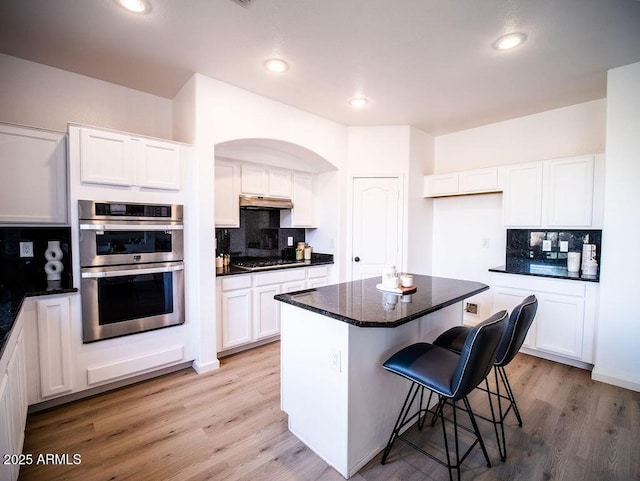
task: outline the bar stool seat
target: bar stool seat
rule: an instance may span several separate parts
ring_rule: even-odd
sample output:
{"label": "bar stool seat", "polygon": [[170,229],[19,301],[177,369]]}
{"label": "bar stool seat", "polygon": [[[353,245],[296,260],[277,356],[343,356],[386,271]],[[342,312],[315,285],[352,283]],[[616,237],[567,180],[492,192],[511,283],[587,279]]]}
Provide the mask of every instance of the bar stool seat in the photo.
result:
{"label": "bar stool seat", "polygon": [[[391,356],[383,365],[386,370],[410,380],[411,385],[382,457],[381,463],[385,464],[394,443],[399,439],[448,468],[450,480],[453,480],[453,470],[457,472],[458,479],[460,479],[460,466],[476,444],[480,445],[488,467],[492,466],[466,395],[479,385],[491,370],[499,344],[503,336],[508,315],[506,311],[500,311],[473,328],[467,337],[459,354],[439,346],[427,343],[418,343],[408,346]],[[417,419],[419,430],[423,427],[433,393],[438,397],[438,403],[433,414],[441,419],[446,455],[446,461],[427,452],[402,435],[403,428]],[[473,429],[474,440],[464,454],[460,457],[456,401],[463,401]],[[451,458],[447,437],[443,407],[449,401],[453,408],[453,420],[455,443],[455,463]],[[430,391],[429,399],[424,407],[424,388]],[[413,406],[420,392],[420,400],[417,409]]]}

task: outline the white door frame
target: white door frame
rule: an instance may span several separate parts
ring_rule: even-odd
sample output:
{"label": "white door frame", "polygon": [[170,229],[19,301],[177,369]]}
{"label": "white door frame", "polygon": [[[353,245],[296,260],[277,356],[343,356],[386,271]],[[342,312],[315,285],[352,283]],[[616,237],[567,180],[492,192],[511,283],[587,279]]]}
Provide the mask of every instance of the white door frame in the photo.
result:
{"label": "white door frame", "polygon": [[347,223],[346,256],[345,260],[348,264],[347,271],[348,281],[353,280],[353,232],[354,180],[358,178],[394,178],[398,179],[399,191],[399,217],[399,222],[402,227],[398,233],[398,244],[400,251],[399,255],[400,263],[397,267],[402,271],[406,270],[406,258],[405,233],[407,229],[406,218],[406,179],[404,173],[353,173],[349,175],[349,180],[347,202]]}

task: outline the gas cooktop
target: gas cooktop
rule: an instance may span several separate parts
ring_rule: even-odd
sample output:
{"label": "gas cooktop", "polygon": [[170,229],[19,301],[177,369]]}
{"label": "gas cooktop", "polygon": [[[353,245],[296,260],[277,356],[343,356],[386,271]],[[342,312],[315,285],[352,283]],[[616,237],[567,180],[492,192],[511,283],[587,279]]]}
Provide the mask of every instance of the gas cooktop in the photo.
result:
{"label": "gas cooktop", "polygon": [[239,268],[250,271],[292,267],[300,265],[305,265],[305,261],[274,259],[260,259],[256,260],[235,261],[232,265]]}

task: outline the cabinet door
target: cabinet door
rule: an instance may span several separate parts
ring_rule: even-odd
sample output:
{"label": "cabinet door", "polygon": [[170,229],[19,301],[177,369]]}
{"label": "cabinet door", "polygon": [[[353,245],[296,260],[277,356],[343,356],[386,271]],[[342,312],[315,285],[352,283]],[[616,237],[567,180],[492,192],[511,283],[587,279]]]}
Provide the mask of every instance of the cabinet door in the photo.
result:
{"label": "cabinet door", "polygon": [[594,170],[594,156],[583,156],[574,158],[555,160],[547,162],[548,175],[547,190],[548,199],[547,214],[547,225],[555,227],[561,226],[570,227],[588,227],[592,226],[593,204]]}
{"label": "cabinet door", "polygon": [[292,196],[293,208],[291,211],[291,227],[314,227],[314,178],[312,174],[294,173],[293,176],[293,198]]}
{"label": "cabinet door", "polygon": [[182,171],[181,146],[173,143],[143,139],[138,139],[133,141],[136,145],[136,160],[138,171],[138,184],[142,187],[167,190],[181,190],[181,185]]}
{"label": "cabinet door", "polygon": [[454,195],[459,193],[459,175],[455,172],[450,174],[442,174],[425,176],[424,181],[424,197],[434,197],[450,195]]}
{"label": "cabinet door", "polygon": [[[11,395],[9,385],[9,378],[7,372],[0,372],[0,427],[0,454],[16,454],[13,437],[14,432],[13,427],[15,421],[11,404]],[[17,471],[15,465],[9,464],[0,463],[0,480],[13,480],[17,479]]]}
{"label": "cabinet door", "polygon": [[269,195],[274,197],[291,198],[292,196],[292,174],[289,170],[269,168]]}
{"label": "cabinet door", "polygon": [[578,359],[582,358],[584,314],[584,298],[546,294],[538,294],[538,300],[539,304],[536,316],[537,332],[535,348]]}
{"label": "cabinet door", "polygon": [[503,199],[504,211],[504,222],[506,226],[521,227],[529,226],[535,227],[542,225],[542,187],[543,165],[540,161],[525,164],[513,165],[505,168],[505,182]]}
{"label": "cabinet door", "polygon": [[268,176],[266,167],[258,165],[248,164],[242,164],[241,173],[241,190],[243,194],[263,195],[267,195],[268,191]]}
{"label": "cabinet door", "polygon": [[251,290],[240,290],[236,291],[223,292],[221,296],[222,304],[222,348],[225,349],[253,341],[252,330]]}
{"label": "cabinet door", "polygon": [[271,285],[254,288],[254,338],[257,340],[271,336],[276,335],[280,333],[280,324],[278,302],[273,297],[281,292],[279,285]]}
{"label": "cabinet door", "polygon": [[12,453],[18,454],[22,452],[27,412],[26,389],[26,374],[24,366],[24,350],[23,333],[21,333],[11,356],[7,369],[8,382],[7,386],[9,397],[9,408],[12,414],[11,437],[13,448]]}
{"label": "cabinet door", "polygon": [[80,174],[82,182],[115,185],[129,186],[133,184],[133,165],[135,161],[131,137],[121,134],[82,128],[80,135]]}
{"label": "cabinet door", "polygon": [[[493,286],[493,311],[497,312],[501,310],[507,310],[510,314],[514,307],[521,303],[526,297],[533,293],[530,291]],[[532,324],[523,343],[524,346],[531,348],[536,348],[537,323],[538,315],[536,315]]]}
{"label": "cabinet door", "polygon": [[37,300],[37,315],[40,379],[41,394],[43,398],[51,396],[64,394],[72,391],[71,340],[71,314],[69,297],[55,298]]}
{"label": "cabinet door", "polygon": [[66,143],[64,134],[20,127],[0,125],[0,169],[3,173],[0,177],[0,222],[53,223],[67,223]]}
{"label": "cabinet door", "polygon": [[239,165],[231,162],[221,161],[217,161],[215,165],[215,223],[216,227],[239,227],[239,215],[240,169]]}
{"label": "cabinet door", "polygon": [[461,172],[459,175],[459,185],[461,193],[490,192],[499,190],[498,179],[498,168],[488,168],[462,172]]}

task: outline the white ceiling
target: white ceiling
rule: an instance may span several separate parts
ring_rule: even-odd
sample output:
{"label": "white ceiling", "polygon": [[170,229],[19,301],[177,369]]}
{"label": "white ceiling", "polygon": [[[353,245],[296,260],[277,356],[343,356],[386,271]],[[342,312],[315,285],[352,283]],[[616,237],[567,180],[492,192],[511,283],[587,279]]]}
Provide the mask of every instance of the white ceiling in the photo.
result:
{"label": "white ceiling", "polygon": [[[0,52],[64,69],[172,99],[194,71],[347,125],[412,125],[435,135],[605,97],[607,69],[640,61],[640,0],[254,0],[247,9],[230,0],[148,0],[153,10],[147,15],[130,15],[110,0],[1,0],[0,5]],[[499,52],[490,47],[498,35],[518,30],[528,34],[528,42],[513,51]],[[287,60],[292,68],[284,75],[275,75],[264,70],[263,62],[274,55]],[[359,93],[371,99],[367,108],[355,110],[346,102]]]}

